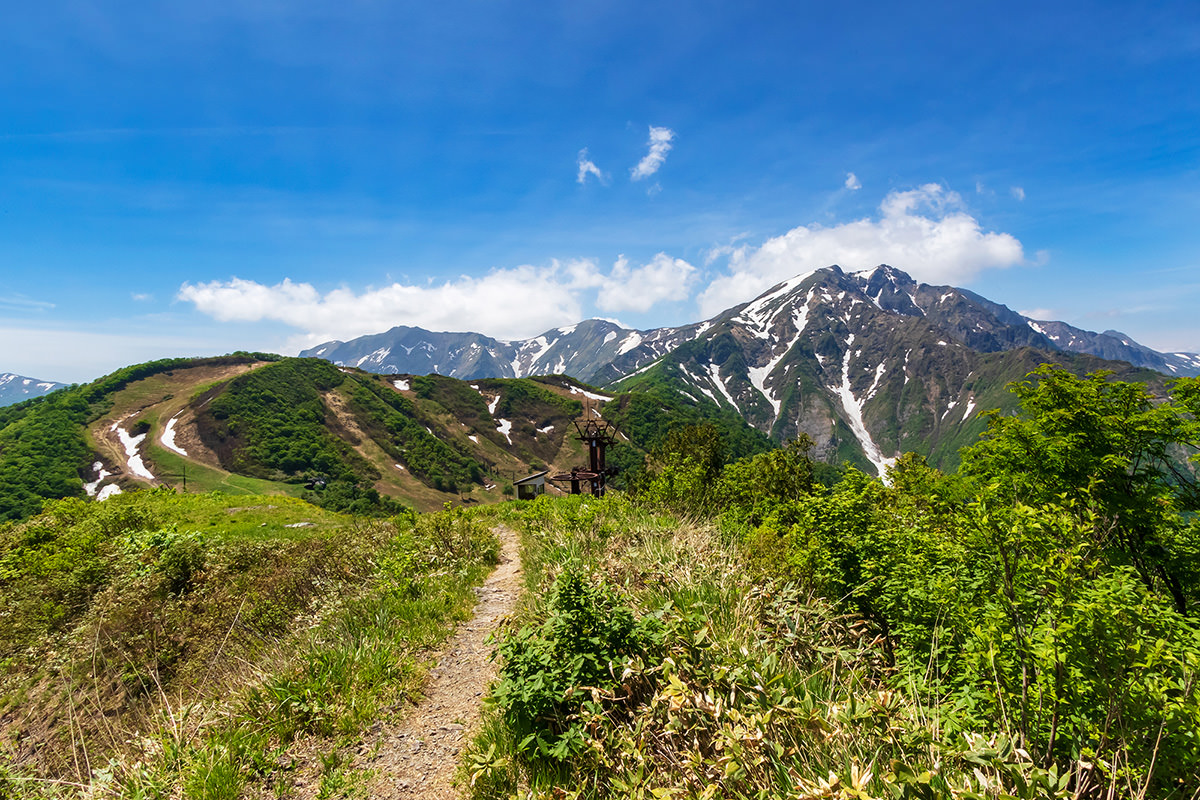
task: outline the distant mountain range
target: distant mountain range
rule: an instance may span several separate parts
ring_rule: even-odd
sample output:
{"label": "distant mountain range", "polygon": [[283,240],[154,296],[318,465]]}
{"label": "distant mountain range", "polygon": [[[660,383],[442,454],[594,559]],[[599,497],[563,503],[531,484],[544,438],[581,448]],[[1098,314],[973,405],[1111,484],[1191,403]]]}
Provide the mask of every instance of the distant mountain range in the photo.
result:
{"label": "distant mountain range", "polygon": [[1116,331],[1089,332],[1061,322],[1030,319],[968,290],[918,283],[900,269],[884,265],[848,274],[835,265],[793,277],[754,299],[694,325],[638,331],[595,318],[524,340],[502,341],[474,333],[436,333],[405,326],[346,342],[329,342],[301,353],[379,373],[436,373],[466,379],[561,374],[614,390],[638,389],[732,410],[779,442],[807,432],[823,454],[880,473],[898,453],[916,450],[942,466],[956,465],[958,448],[973,441],[985,424],[974,413],[980,409],[1011,406],[1012,398],[1004,387],[1044,361],[1057,361],[1079,372],[1105,368],[1138,378],[1137,370],[1152,370],[1170,377],[1200,376],[1200,354],[1157,352]]}
{"label": "distant mountain range", "polygon": [[9,373],[2,373],[0,377],[0,406],[4,406],[49,393],[65,386],[65,384],[49,381],[45,381]]}
{"label": "distant mountain range", "polygon": [[985,427],[984,409],[1012,410],[1016,400],[1006,387],[1042,363],[1054,361],[1079,374],[1104,369],[1160,387],[1173,376],[1200,376],[1200,357],[1186,353],[1157,353],[1116,332],[1092,333],[1057,322],[1031,320],[967,290],[917,283],[900,270],[882,266],[853,274],[832,266],[799,276],[701,323],[642,332],[594,319],[521,341],[505,342],[473,333],[432,333],[408,326],[349,342],[330,342],[293,359],[258,352],[199,359],[170,359],[127,367],[89,383],[48,394],[61,385],[12,375],[0,376],[6,407],[0,408],[0,521],[36,514],[46,498],[90,495],[101,498],[123,489],[164,484],[188,489],[301,494],[332,508],[391,513],[391,497],[430,510],[455,497],[464,502],[496,502],[516,477],[541,470],[563,471],[587,462],[573,424],[587,403],[621,432],[609,463],[630,472],[675,428],[709,422],[718,428],[732,457],[758,452],[803,433],[812,438],[819,459],[881,475],[900,453],[916,452],[948,470]]}

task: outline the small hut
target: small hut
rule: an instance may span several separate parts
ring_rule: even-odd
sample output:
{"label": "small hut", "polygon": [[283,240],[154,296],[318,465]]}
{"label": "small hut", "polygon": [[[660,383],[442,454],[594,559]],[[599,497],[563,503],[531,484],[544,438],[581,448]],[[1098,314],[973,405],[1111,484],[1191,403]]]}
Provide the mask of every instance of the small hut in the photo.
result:
{"label": "small hut", "polygon": [[545,492],[545,480],[549,470],[544,470],[514,481],[518,500],[534,499]]}

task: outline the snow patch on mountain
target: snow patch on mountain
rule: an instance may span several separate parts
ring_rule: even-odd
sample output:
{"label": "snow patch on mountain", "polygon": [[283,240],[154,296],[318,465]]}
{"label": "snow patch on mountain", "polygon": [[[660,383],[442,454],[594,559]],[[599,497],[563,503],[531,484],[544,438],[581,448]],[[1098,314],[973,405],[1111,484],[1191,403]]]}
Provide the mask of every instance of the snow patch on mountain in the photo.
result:
{"label": "snow patch on mountain", "polygon": [[182,411],[170,419],[166,425],[160,439],[160,441],[166,448],[184,456],[188,455],[185,449],[176,443],[176,434],[175,427],[182,413]]}
{"label": "snow patch on mountain", "polygon": [[115,432],[125,451],[127,458],[127,463],[132,473],[137,476],[149,480],[155,480],[154,475],[148,470],[140,453],[140,448],[147,435],[144,433],[134,437],[124,428],[120,426],[120,421],[113,423],[111,430]]}
{"label": "snow patch on mountain", "polygon": [[616,354],[619,356],[631,351],[639,346],[643,342],[643,337],[638,332],[633,332],[624,339],[619,346]]}
{"label": "snow patch on mountain", "polygon": [[748,368],[748,375],[752,384],[773,408],[774,414],[772,424],[777,420],[781,412],[782,401],[777,396],[774,391],[766,387],[766,381],[776,367],[787,355],[799,340],[807,326],[811,303],[815,290],[810,290],[803,304],[798,305],[793,311],[793,321],[795,332],[792,338],[786,346],[774,353],[773,357],[764,366]]}
{"label": "snow patch on mountain", "polygon": [[881,478],[885,477],[887,468],[895,464],[896,457],[885,457],[867,430],[863,419],[862,412],[867,398],[860,400],[854,396],[851,386],[849,373],[852,354],[850,349],[856,336],[851,332],[846,342],[846,350],[843,357],[841,385],[829,386],[830,390],[837,396],[847,417],[847,421],[863,449],[865,455],[875,468]]}
{"label": "snow patch on mountain", "polygon": [[608,401],[612,399],[612,395],[606,395],[588,391],[572,385],[569,389],[571,394],[579,394],[583,395],[589,399],[600,401]]}
{"label": "snow patch on mountain", "polygon": [[361,368],[364,364],[382,364],[385,359],[390,355],[392,349],[385,347],[378,349],[371,353],[358,359],[354,365]]}
{"label": "snow patch on mountain", "polygon": [[876,393],[881,379],[886,370],[886,365],[881,362],[876,366],[874,379],[865,396],[865,400],[870,400]]}
{"label": "snow patch on mountain", "polygon": [[739,407],[724,382],[721,378],[719,365],[709,363],[709,375],[713,383],[734,409],[740,411]]}
{"label": "snow patch on mountain", "polygon": [[[532,356],[527,360],[529,374],[531,374],[534,365],[557,343],[558,339],[549,340],[544,336],[538,336],[528,342],[523,346],[522,350],[535,350]],[[516,369],[516,362],[514,362],[514,368]],[[520,371],[516,374],[520,375]]]}
{"label": "snow patch on mountain", "polygon": [[85,491],[89,497],[96,497],[100,486],[106,478],[110,477],[113,473],[104,468],[104,464],[100,460],[93,463],[93,469],[97,480],[84,484]]}

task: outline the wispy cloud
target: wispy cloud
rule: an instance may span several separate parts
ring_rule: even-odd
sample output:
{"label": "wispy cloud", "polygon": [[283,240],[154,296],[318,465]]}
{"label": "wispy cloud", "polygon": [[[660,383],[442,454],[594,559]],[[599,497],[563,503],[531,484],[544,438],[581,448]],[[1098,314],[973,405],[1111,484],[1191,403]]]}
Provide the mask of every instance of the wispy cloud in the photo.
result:
{"label": "wispy cloud", "polygon": [[862,184],[854,172],[848,172],[844,185],[845,188],[852,191],[856,191],[862,188]]}
{"label": "wispy cloud", "polygon": [[599,182],[603,184],[607,183],[608,178],[588,156],[588,149],[584,148],[579,151],[577,162],[578,167],[577,182],[584,185],[589,174],[593,175]]}
{"label": "wispy cloud", "polygon": [[636,166],[631,169],[631,178],[634,182],[651,176],[658,172],[665,161],[667,153],[672,149],[676,134],[671,128],[650,126],[648,142],[649,150]]}
{"label": "wispy cloud", "polygon": [[1024,201],[1026,198],[1026,193],[1022,186],[1013,186],[1010,190],[1012,197],[1019,201]]}
{"label": "wispy cloud", "polygon": [[817,224],[799,226],[756,247],[742,246],[731,254],[728,272],[714,279],[698,298],[702,313],[708,315],[750,298],[780,281],[809,270],[835,264],[847,269],[862,269],[886,263],[908,271],[916,279],[932,283],[964,283],[983,270],[1026,263],[1022,244],[1010,234],[984,231],[979,221],[968,213],[960,196],[938,184],[926,184],[914,190],[890,192],[881,203],[878,216],[827,227]]}
{"label": "wispy cloud", "polygon": [[0,308],[18,311],[43,311],[55,308],[55,303],[35,300],[20,294],[13,295],[0,296]]}

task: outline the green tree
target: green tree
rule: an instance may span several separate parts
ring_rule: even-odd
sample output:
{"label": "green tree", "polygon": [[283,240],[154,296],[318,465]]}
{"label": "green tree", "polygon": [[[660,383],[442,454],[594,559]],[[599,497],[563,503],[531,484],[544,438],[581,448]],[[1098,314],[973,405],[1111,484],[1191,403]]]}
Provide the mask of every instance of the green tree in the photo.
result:
{"label": "green tree", "polygon": [[661,503],[683,513],[707,515],[716,512],[719,499],[718,482],[726,462],[726,444],[720,428],[708,422],[671,429],[664,442],[653,451],[650,464],[637,491],[640,496],[652,502]]}
{"label": "green tree", "polygon": [[1195,540],[1196,527],[1187,525],[1180,513],[1197,511],[1197,482],[1188,458],[1194,461],[1200,435],[1196,413],[1200,406],[1200,387],[1195,379],[1177,381],[1168,397],[1159,401],[1143,384],[1111,380],[1107,371],[1078,377],[1057,366],[1044,365],[1010,387],[1020,400],[1020,416],[1003,416],[993,411],[981,442],[963,452],[963,473],[980,480],[993,498],[1032,505],[1061,504],[1071,509],[1090,526],[1096,545],[1120,555],[1135,569],[1150,589],[1166,589],[1181,614],[1195,602],[1200,546]]}

